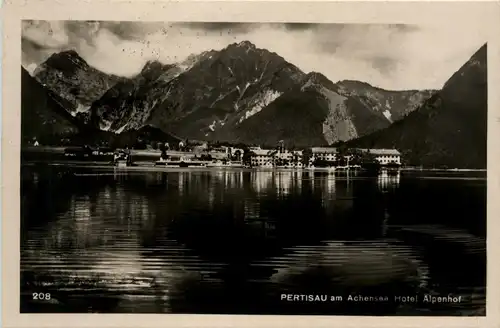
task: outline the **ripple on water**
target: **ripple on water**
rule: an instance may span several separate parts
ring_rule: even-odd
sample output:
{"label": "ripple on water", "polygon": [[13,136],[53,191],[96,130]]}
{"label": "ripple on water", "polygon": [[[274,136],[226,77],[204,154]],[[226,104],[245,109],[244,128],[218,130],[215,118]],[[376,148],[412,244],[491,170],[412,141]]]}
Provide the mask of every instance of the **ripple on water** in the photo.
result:
{"label": "ripple on water", "polygon": [[[385,241],[366,241],[357,243],[336,241],[334,242],[327,242],[320,246],[310,247],[294,247],[288,249],[289,253],[285,256],[269,259],[270,263],[278,262],[281,267],[272,278],[273,283],[296,286],[295,280],[302,276],[306,277],[312,275],[327,277],[332,284],[330,288],[334,289],[340,286],[358,288],[377,286],[398,281],[407,282],[414,280],[418,286],[425,286],[428,268],[409,247],[401,244],[389,243]],[[265,263],[256,263],[256,265],[265,265]]]}
{"label": "ripple on water", "polygon": [[[362,179],[303,176],[286,179],[286,173],[274,181],[275,175],[248,173],[247,178],[230,179],[231,173],[220,174],[215,171],[210,175],[185,171],[158,174],[121,172],[116,175],[111,169],[109,173],[92,172],[60,182],[57,201],[61,208],[38,203],[30,209],[37,217],[42,210],[48,219],[24,230],[21,254],[21,275],[24,294],[38,286],[53,292],[62,304],[76,304],[69,309],[79,312],[189,312],[218,313],[228,311],[247,313],[256,308],[263,312],[277,304],[266,302],[283,292],[330,294],[347,293],[375,294],[408,293],[417,291],[438,292],[454,286],[457,292],[467,296],[467,303],[453,305],[460,311],[479,311],[485,300],[485,289],[474,286],[469,275],[459,276],[446,267],[463,263],[446,253],[471,255],[463,264],[476,263],[470,259],[485,254],[485,240],[462,230],[438,224],[392,225],[393,217],[388,217],[387,232],[377,240],[357,241],[364,238],[378,238],[378,234],[364,235],[365,230],[354,225],[368,223],[376,229],[377,219],[370,221],[371,210],[366,208],[366,221],[355,222],[347,229],[348,223],[335,226],[348,212],[373,205],[375,210],[386,204],[359,201],[361,197],[377,196],[379,189]],[[286,205],[307,197],[308,208],[305,217],[312,212],[327,216],[338,231],[334,236],[358,240],[331,240],[331,234],[309,234],[308,228],[286,235],[296,226],[286,218],[281,218]],[[255,232],[258,244],[242,258],[227,256],[233,244],[240,247],[240,241],[227,238],[227,245],[210,237],[211,232],[222,239],[235,232],[235,226],[248,234],[250,245]],[[408,313],[435,314],[439,309],[418,309],[408,308]],[[419,184],[406,184],[403,177],[400,184],[417,195]],[[326,309],[324,313],[349,313],[348,308]],[[52,189],[43,189],[31,196],[51,195]],[[262,219],[266,224],[248,226],[256,218]],[[79,183],[85,184],[85,191],[71,189]],[[383,313],[406,313],[404,307]],[[37,188],[53,188],[54,184],[37,184]],[[392,197],[392,193],[386,193],[381,202]],[[179,221],[185,222],[172,234]],[[437,217],[425,222],[441,222]],[[368,313],[381,313],[373,307]],[[238,219],[247,225],[233,224]],[[170,238],[174,236],[191,246]],[[295,238],[303,233],[308,238]],[[447,194],[454,190],[445,186]]]}

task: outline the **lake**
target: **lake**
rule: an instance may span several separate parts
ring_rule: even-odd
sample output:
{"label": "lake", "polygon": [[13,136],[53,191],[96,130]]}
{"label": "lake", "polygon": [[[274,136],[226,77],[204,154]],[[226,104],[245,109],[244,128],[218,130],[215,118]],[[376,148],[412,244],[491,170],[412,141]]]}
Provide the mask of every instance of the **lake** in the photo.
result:
{"label": "lake", "polygon": [[[21,170],[21,312],[277,314],[383,315],[485,315],[486,273],[486,173],[408,172],[370,177],[361,174],[306,171],[227,169],[132,169],[26,165]],[[48,295],[50,300],[33,300],[33,293]]]}

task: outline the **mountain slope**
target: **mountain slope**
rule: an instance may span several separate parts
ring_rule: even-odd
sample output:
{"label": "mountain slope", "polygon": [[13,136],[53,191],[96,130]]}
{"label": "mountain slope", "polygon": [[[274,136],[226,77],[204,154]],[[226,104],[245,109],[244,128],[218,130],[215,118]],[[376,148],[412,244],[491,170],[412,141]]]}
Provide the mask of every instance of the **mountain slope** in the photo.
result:
{"label": "mountain slope", "polygon": [[395,91],[385,90],[380,88],[374,87],[367,83],[349,80],[344,80],[336,83],[338,93],[344,96],[349,96],[355,98],[365,106],[385,116],[390,123],[397,121],[403,118],[422,104],[427,99],[437,90],[413,90]]}
{"label": "mountain slope", "polygon": [[[383,104],[376,105],[377,98],[360,97],[355,92],[354,88],[348,89],[344,86],[332,82],[320,73],[313,72],[305,76],[300,87],[297,87],[282,95],[264,109],[252,117],[235,125],[227,124],[215,134],[215,139],[226,141],[272,145],[282,139],[286,144],[302,147],[317,145],[328,145],[340,141],[347,141],[379,130],[388,127],[391,123],[381,109]],[[402,100],[394,109],[410,109],[410,104]],[[388,91],[385,93],[394,93],[393,98],[397,98],[399,94],[413,94],[413,91],[392,92]],[[385,97],[379,97],[380,102],[389,102]]]}
{"label": "mountain slope", "polygon": [[173,135],[166,133],[159,129],[148,125],[135,130],[128,130],[125,132],[118,134],[114,134],[109,138],[109,142],[112,147],[124,148],[125,147],[132,147],[138,149],[145,149],[149,145],[156,147],[158,143],[163,143],[167,142],[171,145],[177,145],[181,139]]}
{"label": "mountain slope", "polygon": [[[340,95],[329,88],[334,88],[334,84],[318,73],[310,73],[303,79],[302,84],[285,93],[272,102],[262,110],[251,117],[235,125],[225,125],[216,135],[216,139],[234,142],[253,143],[268,145],[274,145],[282,139],[287,145],[292,146],[326,145],[337,140],[348,140],[357,136],[357,131],[346,103],[347,98]],[[370,115],[370,112],[365,110],[365,114]]]}
{"label": "mountain slope", "polygon": [[[174,65],[148,64],[135,79],[117,84],[92,105],[92,121],[95,126],[112,131],[122,132],[149,124],[180,136],[198,140],[242,141],[250,143],[273,142],[281,135],[298,135],[290,138],[299,144],[308,144],[313,140],[328,144],[340,140],[347,140],[388,127],[397,118],[410,111],[430,93],[426,91],[384,91],[359,82],[335,84],[319,73],[306,74],[277,54],[258,48],[247,40],[237,44],[232,44],[220,51],[209,51],[190,57],[185,63]],[[301,116],[318,118],[321,112],[323,122],[316,128],[308,128],[308,138],[293,131],[297,126],[295,120],[301,120]],[[279,126],[283,133],[275,133],[271,130],[263,131],[261,126]],[[302,113],[296,104],[291,104],[291,100],[315,113]],[[384,111],[391,113],[392,118],[388,118]],[[287,113],[287,108],[294,108],[293,112]],[[313,129],[318,135],[312,138]],[[283,96],[277,104],[272,103]],[[144,76],[146,70],[150,76]]]}
{"label": "mountain slope", "polygon": [[[264,107],[278,95],[290,89],[305,74],[276,54],[257,48],[249,42],[242,42],[238,44],[232,44],[220,51],[209,51],[193,57],[189,68],[171,80],[135,87],[128,99],[123,98],[119,101],[126,104],[134,103],[137,115],[125,115],[119,125],[112,124],[111,129],[118,131],[124,131],[130,128],[137,128],[147,123],[183,136],[200,139],[214,130],[216,125],[223,124],[230,114],[246,112],[250,115]],[[101,125],[108,113],[93,106],[92,110],[94,117],[98,117]],[[133,99],[140,90],[141,102]],[[108,104],[104,101],[99,103],[102,108]]]}
{"label": "mountain slope", "polygon": [[79,128],[74,119],[59,102],[58,97],[45,88],[31,76],[25,69],[21,67],[21,79],[22,83],[21,90],[21,133],[23,141],[32,140],[35,136],[41,143],[51,142],[56,140],[60,140],[60,138],[73,135],[79,132]]}
{"label": "mountain slope", "polygon": [[405,118],[395,123],[388,128],[346,143],[350,147],[397,148],[403,152],[407,161],[411,164],[420,164],[428,166],[443,166],[463,168],[486,168],[487,130],[487,46],[484,45],[446,82],[442,90],[435,94],[420,107]]}
{"label": "mountain slope", "polygon": [[163,65],[158,62],[148,62],[140,73],[133,78],[128,80],[119,82],[111,88],[99,99],[92,104],[91,110],[91,124],[96,127],[106,130],[121,132],[125,130],[141,128],[149,115],[152,108],[166,96],[164,91],[170,81],[181,72],[180,68],[175,65]]}
{"label": "mountain slope", "polygon": [[93,102],[98,99],[110,88],[117,83],[127,79],[106,74],[92,67],[74,51],[70,50],[55,54],[50,57],[35,69],[34,76],[40,83],[71,104],[67,109],[73,115],[80,112],[86,113]]}

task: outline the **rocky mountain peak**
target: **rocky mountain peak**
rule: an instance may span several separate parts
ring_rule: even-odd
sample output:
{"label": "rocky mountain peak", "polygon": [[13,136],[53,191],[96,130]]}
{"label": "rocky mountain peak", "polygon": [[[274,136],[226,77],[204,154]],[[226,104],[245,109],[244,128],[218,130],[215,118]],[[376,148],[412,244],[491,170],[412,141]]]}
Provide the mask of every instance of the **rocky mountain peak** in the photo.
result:
{"label": "rocky mountain peak", "polygon": [[172,72],[172,69],[176,68],[176,65],[172,64],[164,64],[156,60],[152,60],[147,62],[139,74],[140,76],[149,80],[155,80],[166,73],[170,72],[173,74],[168,74],[170,79],[174,74],[180,73],[181,69],[173,70],[176,72]]}
{"label": "rocky mountain peak", "polygon": [[370,84],[369,83],[355,80],[344,79],[346,80],[337,81],[336,85],[343,89],[349,89],[366,88],[383,90],[383,89],[375,87]]}
{"label": "rocky mountain peak", "polygon": [[324,75],[318,72],[309,72],[304,78],[304,88],[306,88],[309,86],[320,86],[325,87],[333,91],[337,91],[337,86],[330,80]]}
{"label": "rocky mountain peak", "polygon": [[61,97],[66,103],[65,107],[67,111],[73,115],[83,112],[87,112],[89,107],[93,102],[101,97],[111,86],[125,79],[112,75],[106,74],[89,65],[75,50],[68,50],[51,55],[45,62],[38,66],[34,73],[36,80],[53,92]]}
{"label": "rocky mountain peak", "polygon": [[145,73],[149,71],[160,69],[164,66],[162,63],[156,60],[148,60],[141,71],[141,74]]}
{"label": "rocky mountain peak", "polygon": [[450,86],[454,87],[451,89],[460,89],[464,92],[466,92],[462,94],[465,95],[469,86],[469,81],[474,80],[478,83],[485,85],[487,77],[486,71],[487,55],[487,44],[482,45],[470,58],[444,85],[443,90],[446,91]]}
{"label": "rocky mountain peak", "polygon": [[228,45],[226,48],[222,49],[222,52],[226,50],[234,50],[238,49],[247,51],[251,50],[255,50],[259,48],[256,47],[256,45],[249,41],[245,40],[238,43],[236,42]]}
{"label": "rocky mountain peak", "polygon": [[248,49],[256,49],[256,45],[251,42],[247,40],[245,40],[236,44],[237,47],[242,47]]}
{"label": "rocky mountain peak", "polygon": [[42,64],[38,66],[34,73],[35,76],[46,69],[50,69],[57,70],[61,72],[66,75],[70,75],[74,74],[76,70],[81,69],[87,69],[89,65],[87,63],[75,50],[69,50],[58,53],[53,54]]}
{"label": "rocky mountain peak", "polygon": [[259,48],[254,44],[249,41],[242,41],[238,43],[233,43],[229,45],[216,54],[219,59],[225,61],[229,59],[233,59],[238,58],[240,59],[257,61],[264,60],[278,62],[283,63],[287,61],[284,58],[275,53],[263,48]]}

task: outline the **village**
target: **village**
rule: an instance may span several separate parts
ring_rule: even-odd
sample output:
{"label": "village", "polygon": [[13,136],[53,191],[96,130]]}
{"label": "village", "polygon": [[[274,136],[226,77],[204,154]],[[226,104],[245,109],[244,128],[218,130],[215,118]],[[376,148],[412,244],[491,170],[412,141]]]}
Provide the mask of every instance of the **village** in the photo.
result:
{"label": "village", "polygon": [[302,149],[295,147],[287,147],[282,140],[274,147],[251,146],[241,144],[237,146],[227,145],[222,145],[218,143],[198,142],[183,140],[175,144],[158,142],[153,147],[149,145],[144,149],[126,146],[121,148],[81,146],[73,146],[62,149],[58,147],[46,147],[36,144],[24,150],[30,152],[45,152],[49,149],[56,150],[61,149],[66,159],[82,160],[91,162],[100,161],[112,156],[111,164],[118,166],[142,166],[197,167],[268,168],[311,169],[345,170],[358,169],[376,170],[382,168],[397,170],[402,166],[402,154],[396,149],[375,149],[322,146],[307,147]]}
{"label": "village", "polygon": [[375,166],[397,168],[401,167],[401,153],[395,149],[370,149],[334,147],[312,147],[299,150],[286,148],[284,142],[280,141],[276,148],[263,148],[259,146],[238,147],[226,146],[211,147],[205,144],[186,149],[182,141],[177,150],[170,150],[167,144],[161,151],[160,158],[155,165],[203,166],[212,167],[241,167],[264,168],[311,168],[348,169],[365,168]]}

